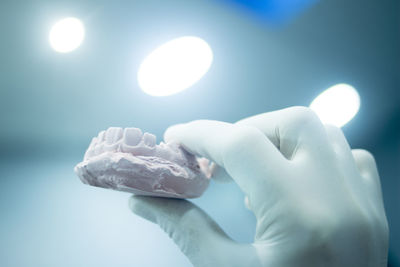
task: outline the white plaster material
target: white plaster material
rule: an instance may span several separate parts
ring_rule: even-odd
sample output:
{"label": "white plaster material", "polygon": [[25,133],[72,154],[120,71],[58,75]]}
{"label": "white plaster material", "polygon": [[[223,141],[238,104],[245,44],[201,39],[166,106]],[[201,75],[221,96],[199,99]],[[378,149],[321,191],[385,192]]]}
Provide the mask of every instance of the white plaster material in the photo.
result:
{"label": "white plaster material", "polygon": [[75,166],[75,171],[83,183],[95,186],[133,193],[139,195],[179,198],[193,198],[201,196],[207,188],[209,183],[210,172],[207,159],[199,159],[185,150],[177,143],[161,143],[157,146],[155,134],[143,133],[139,128],[125,128],[111,127],[106,131],[100,132],[98,136],[93,138],[84,156],[84,160]]}

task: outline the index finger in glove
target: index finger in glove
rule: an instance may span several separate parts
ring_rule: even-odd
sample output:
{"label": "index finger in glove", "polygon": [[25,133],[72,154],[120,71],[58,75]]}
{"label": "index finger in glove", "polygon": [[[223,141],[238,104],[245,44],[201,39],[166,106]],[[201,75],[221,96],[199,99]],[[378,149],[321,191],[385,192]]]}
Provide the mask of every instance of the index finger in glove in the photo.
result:
{"label": "index finger in glove", "polygon": [[176,125],[168,128],[163,137],[167,142],[173,140],[182,144],[185,149],[196,155],[206,157],[225,169],[246,194],[251,194],[257,190],[261,183],[275,183],[280,174],[286,165],[287,161],[266,136],[258,128],[242,125],[237,125],[225,122],[205,120],[200,120],[184,124]]}
{"label": "index finger in glove", "polygon": [[292,107],[281,110],[265,113],[246,118],[237,122],[236,124],[256,127],[266,135],[270,140],[281,152],[286,158],[291,159],[295,156],[295,154],[299,149],[303,149],[309,153],[320,156],[321,151],[321,147],[326,146],[329,142],[323,125],[316,114],[310,109],[306,107]]}

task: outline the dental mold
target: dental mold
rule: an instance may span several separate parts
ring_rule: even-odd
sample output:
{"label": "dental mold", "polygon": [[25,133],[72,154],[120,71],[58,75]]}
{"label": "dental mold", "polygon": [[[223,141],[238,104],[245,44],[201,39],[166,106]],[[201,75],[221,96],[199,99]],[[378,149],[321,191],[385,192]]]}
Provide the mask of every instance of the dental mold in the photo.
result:
{"label": "dental mold", "polygon": [[179,198],[197,198],[208,188],[210,173],[207,159],[199,159],[185,150],[177,143],[161,143],[157,146],[155,134],[143,133],[139,128],[125,128],[111,127],[105,131],[100,132],[92,141],[84,156],[84,160],[75,166],[75,172],[84,184],[133,193],[139,195]]}

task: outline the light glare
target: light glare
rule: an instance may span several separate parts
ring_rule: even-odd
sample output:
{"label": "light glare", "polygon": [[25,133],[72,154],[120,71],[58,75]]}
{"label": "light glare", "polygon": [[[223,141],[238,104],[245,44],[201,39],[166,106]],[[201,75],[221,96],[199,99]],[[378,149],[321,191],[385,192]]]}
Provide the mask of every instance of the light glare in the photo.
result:
{"label": "light glare", "polygon": [[310,104],[310,108],[315,111],[323,123],[328,124],[332,124],[338,127],[341,127],[350,121],[357,113],[359,109],[360,105],[360,98],[358,92],[351,86],[347,84],[338,84],[329,88],[323,92]]}
{"label": "light glare", "polygon": [[59,21],[54,25],[50,31],[49,40],[50,44],[55,51],[62,53],[66,53],[72,51],[78,47],[79,47],[82,42],[84,38],[85,33],[83,24],[80,20],[76,18],[70,17],[71,18],[66,18]]}
{"label": "light glare", "polygon": [[139,68],[138,75],[138,81],[139,85],[144,92],[153,96],[165,96],[177,93],[191,86],[201,79],[206,73],[210,67],[213,59],[212,51],[209,45],[203,40],[197,37],[191,36],[185,36],[170,41],[162,45],[156,49],[149,55],[143,61]]}

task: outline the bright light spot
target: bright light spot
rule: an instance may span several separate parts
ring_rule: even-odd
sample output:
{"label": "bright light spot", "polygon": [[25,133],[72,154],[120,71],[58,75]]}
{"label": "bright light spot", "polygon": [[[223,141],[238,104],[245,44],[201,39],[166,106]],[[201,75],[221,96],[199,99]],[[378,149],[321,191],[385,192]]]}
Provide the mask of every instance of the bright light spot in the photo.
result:
{"label": "bright light spot", "polygon": [[213,58],[212,50],[206,42],[198,37],[187,36],[172,40],[155,49],[151,54],[146,57],[140,66],[138,73],[138,83],[142,90],[148,94],[154,96],[163,96],[175,94],[193,85],[204,76],[211,66]]}
{"label": "bright light spot", "polygon": [[79,19],[70,17],[72,18],[66,18],[59,21],[54,25],[50,31],[49,37],[49,41],[53,49],[58,52],[62,53],[66,53],[71,51],[79,47],[82,42],[84,38],[85,30],[84,32],[84,27],[82,23]]}
{"label": "bright light spot", "polygon": [[351,120],[357,113],[359,109],[360,105],[360,98],[358,92],[351,86],[347,84],[338,84],[331,87],[323,92],[310,104],[310,108],[315,111],[323,123],[328,124],[332,124],[338,127],[341,127]]}

